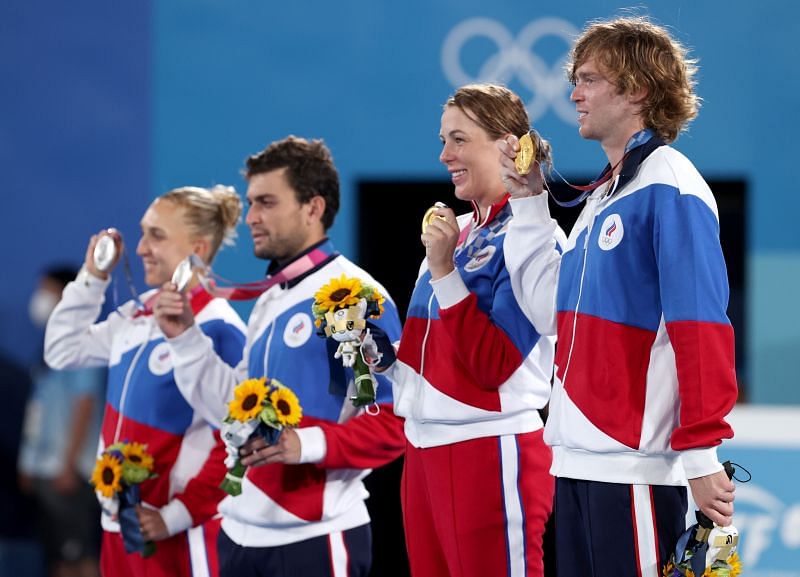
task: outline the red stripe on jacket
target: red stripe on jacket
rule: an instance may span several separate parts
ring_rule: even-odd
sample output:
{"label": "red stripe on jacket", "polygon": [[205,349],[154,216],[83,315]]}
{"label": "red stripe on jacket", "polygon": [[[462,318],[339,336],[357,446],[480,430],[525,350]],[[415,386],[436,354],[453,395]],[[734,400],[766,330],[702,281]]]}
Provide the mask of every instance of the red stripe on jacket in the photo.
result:
{"label": "red stripe on jacket", "polygon": [[422,347],[425,340],[425,365],[421,375],[436,389],[459,402],[488,411],[501,411],[501,405],[498,389],[521,366],[523,359],[522,354],[505,332],[494,324],[488,316],[477,307],[477,295],[471,293],[456,305],[439,311],[440,320],[431,320],[426,341],[425,334],[429,319],[409,317],[405,323],[398,358],[419,374],[422,368]]}
{"label": "red stripe on jacket", "polygon": [[[170,475],[180,453],[183,437],[166,432],[135,421],[124,416],[119,440],[146,444],[148,453],[153,456],[156,477],[143,482],[140,487],[142,500],[155,507],[162,507],[170,501]],[[172,496],[184,504],[192,518],[193,525],[198,525],[213,517],[217,512],[217,505],[226,494],[219,487],[226,473],[224,445],[221,440],[218,433],[214,432],[215,443],[197,474],[188,481],[183,491]],[[106,404],[102,433],[103,440],[106,447],[114,443],[114,435],[119,414],[110,404]]]}
{"label": "red stripe on jacket", "polygon": [[724,419],[735,403],[738,392],[735,369],[734,334],[732,325],[697,321],[667,322],[667,331],[675,352],[681,404],[680,409],[680,425],[672,434],[671,445],[674,450],[682,450],[720,445],[722,438],[733,438],[733,431]]}
{"label": "red stripe on jacket", "polygon": [[[572,337],[575,314],[571,312],[558,312],[558,329],[559,341],[556,353],[557,374],[570,398],[596,427],[619,442],[634,449],[639,449],[644,414],[647,377],[651,349],[656,336],[655,332],[611,322],[594,316],[578,314],[575,332],[575,345],[573,349]],[[567,368],[571,348],[571,360]]]}

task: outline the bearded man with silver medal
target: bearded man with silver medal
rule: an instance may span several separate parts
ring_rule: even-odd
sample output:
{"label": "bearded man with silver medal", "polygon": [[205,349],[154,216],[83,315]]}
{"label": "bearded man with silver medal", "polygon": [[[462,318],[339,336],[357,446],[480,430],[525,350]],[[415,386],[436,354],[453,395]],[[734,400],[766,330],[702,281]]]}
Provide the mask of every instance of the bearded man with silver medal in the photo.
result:
{"label": "bearded man with silver medal", "polygon": [[[331,154],[324,142],[291,136],[272,143],[246,160],[248,210],[245,221],[251,232],[255,257],[271,261],[264,279],[244,284],[227,282],[195,259],[182,265],[188,270],[199,270],[201,282],[213,293],[232,300],[257,299],[248,322],[248,336],[243,361],[234,370],[220,362],[199,330],[185,295],[177,290],[179,277],[164,286],[155,305],[155,315],[172,351],[177,384],[190,395],[203,401],[208,418],[218,423],[231,453],[246,469],[240,483],[240,492],[221,502],[222,528],[217,542],[221,576],[313,577],[329,574],[331,567],[342,567],[350,577],[369,575],[373,540],[362,481],[366,470],[394,460],[403,451],[402,423],[392,414],[391,385],[381,377],[371,415],[351,400],[356,390],[355,374],[347,375],[341,360],[334,358],[335,340],[314,335],[313,306],[322,287],[343,276],[372,286],[385,297],[384,311],[374,324],[393,341],[400,336],[400,322],[394,304],[381,284],[338,252],[327,235],[339,208],[339,177]],[[296,427],[283,429],[277,440],[265,439],[262,434],[246,435],[236,424],[225,421],[236,384],[263,378],[280,381],[294,392],[302,409],[302,419]]]}

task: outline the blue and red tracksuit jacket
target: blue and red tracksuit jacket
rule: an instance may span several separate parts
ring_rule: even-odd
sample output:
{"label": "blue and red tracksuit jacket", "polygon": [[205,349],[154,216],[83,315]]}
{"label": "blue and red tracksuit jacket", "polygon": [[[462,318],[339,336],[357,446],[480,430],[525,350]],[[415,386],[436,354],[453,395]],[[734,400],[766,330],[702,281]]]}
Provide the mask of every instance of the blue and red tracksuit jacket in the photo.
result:
{"label": "blue and red tracksuit jacket", "polygon": [[715,448],[733,433],[725,418],[736,401],[737,389],[734,360],[734,333],[726,315],[728,287],[725,263],[720,245],[717,206],[708,185],[688,159],[646,131],[636,135],[647,142],[631,148],[618,179],[592,193],[570,235],[561,262],[557,301],[558,344],[554,388],[544,438],[554,451],[552,472],[555,476],[632,484],[678,485],[721,469]]}
{"label": "blue and red tracksuit jacket", "polygon": [[[481,223],[476,212],[458,218],[461,235],[454,257],[455,270],[445,277],[434,282],[424,261],[411,299],[396,362],[388,373],[394,384],[395,412],[405,418],[405,434],[414,447],[432,447],[483,437],[526,433],[542,427],[538,410],[545,406],[549,397],[554,355],[553,318],[558,260],[556,237],[563,235],[549,216],[542,223],[543,234],[535,240],[527,239],[523,247],[506,243],[506,233],[513,220],[511,207],[506,196],[490,209]],[[510,258],[520,275],[509,274]]]}
{"label": "blue and red tracksuit jacket", "polygon": [[[184,397],[175,382],[171,350],[151,314],[141,314],[133,302],[126,303],[102,322],[95,323],[101,309],[107,282],[95,278],[84,271],[66,287],[61,301],[49,319],[45,339],[45,360],[53,367],[109,366],[106,400],[99,450],[118,441],[127,441],[145,444],[154,461],[155,477],[140,484],[142,501],[159,510],[171,536],[202,523],[217,514],[217,504],[226,494],[218,487],[226,472],[224,464],[225,452],[218,434]],[[241,357],[245,339],[243,322],[227,302],[200,290],[192,296],[191,303],[199,328],[212,340],[214,348],[226,363],[235,365]],[[105,513],[102,519],[103,528],[113,532],[119,531],[119,524]],[[145,301],[156,292],[152,291],[141,298]]]}
{"label": "blue and red tracksuit jacket", "polygon": [[[366,272],[335,251],[331,242],[326,239],[308,250],[322,251],[329,256],[312,269],[289,281],[272,286],[258,298],[248,321],[248,334],[243,359],[234,369],[213,353],[211,340],[194,326],[169,342],[175,358],[177,384],[209,421],[219,423],[225,418],[237,384],[247,378],[274,377],[298,395],[303,417],[296,432],[301,441],[301,464],[286,465],[278,463],[247,468],[241,495],[224,499],[220,505],[223,532],[236,544],[245,547],[272,547],[286,545],[364,525],[370,520],[364,501],[368,495],[362,481],[371,468],[390,462],[401,455],[405,446],[401,421],[393,414],[391,386],[383,376],[378,377],[377,402],[381,412],[372,416],[352,406],[346,387],[352,387],[352,371],[348,369],[341,384],[331,378],[332,373],[341,370],[341,360],[334,358],[328,340],[316,334],[312,311],[315,292],[341,274],[359,278],[377,288],[386,298],[382,317],[371,320],[394,342],[400,335],[400,323],[396,308],[385,289]],[[305,253],[269,273],[276,276],[304,257]]]}

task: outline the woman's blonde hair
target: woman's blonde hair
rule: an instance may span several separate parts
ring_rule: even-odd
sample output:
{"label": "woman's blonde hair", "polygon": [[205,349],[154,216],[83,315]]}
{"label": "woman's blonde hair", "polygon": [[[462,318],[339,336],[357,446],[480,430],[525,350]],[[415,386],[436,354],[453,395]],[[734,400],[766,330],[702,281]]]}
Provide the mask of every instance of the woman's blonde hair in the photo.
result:
{"label": "woman's blonde hair", "polygon": [[222,245],[233,245],[236,237],[236,227],[240,221],[242,213],[242,201],[238,194],[233,187],[218,185],[210,189],[189,186],[173,189],[161,196],[159,200],[168,201],[183,209],[183,219],[189,229],[191,236],[198,238],[209,238],[211,242],[211,249],[207,260],[209,265]]}

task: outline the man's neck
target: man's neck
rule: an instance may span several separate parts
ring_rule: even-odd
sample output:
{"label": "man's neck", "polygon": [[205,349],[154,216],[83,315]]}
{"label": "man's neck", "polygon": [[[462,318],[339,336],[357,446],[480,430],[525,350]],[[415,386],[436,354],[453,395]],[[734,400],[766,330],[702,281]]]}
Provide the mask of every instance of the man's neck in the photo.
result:
{"label": "man's neck", "polygon": [[276,260],[274,267],[275,269],[279,269],[294,261],[300,256],[306,253],[313,247],[319,244],[328,238],[326,234],[316,235],[312,238],[308,239],[301,249],[297,250],[293,255],[284,259]]}
{"label": "man's neck", "polygon": [[645,128],[637,123],[636,127],[632,127],[627,130],[618,132],[620,135],[608,141],[601,142],[601,145],[608,159],[609,163],[613,168],[613,177],[618,176],[622,169],[622,160],[625,154],[626,147],[631,138],[638,132]]}

